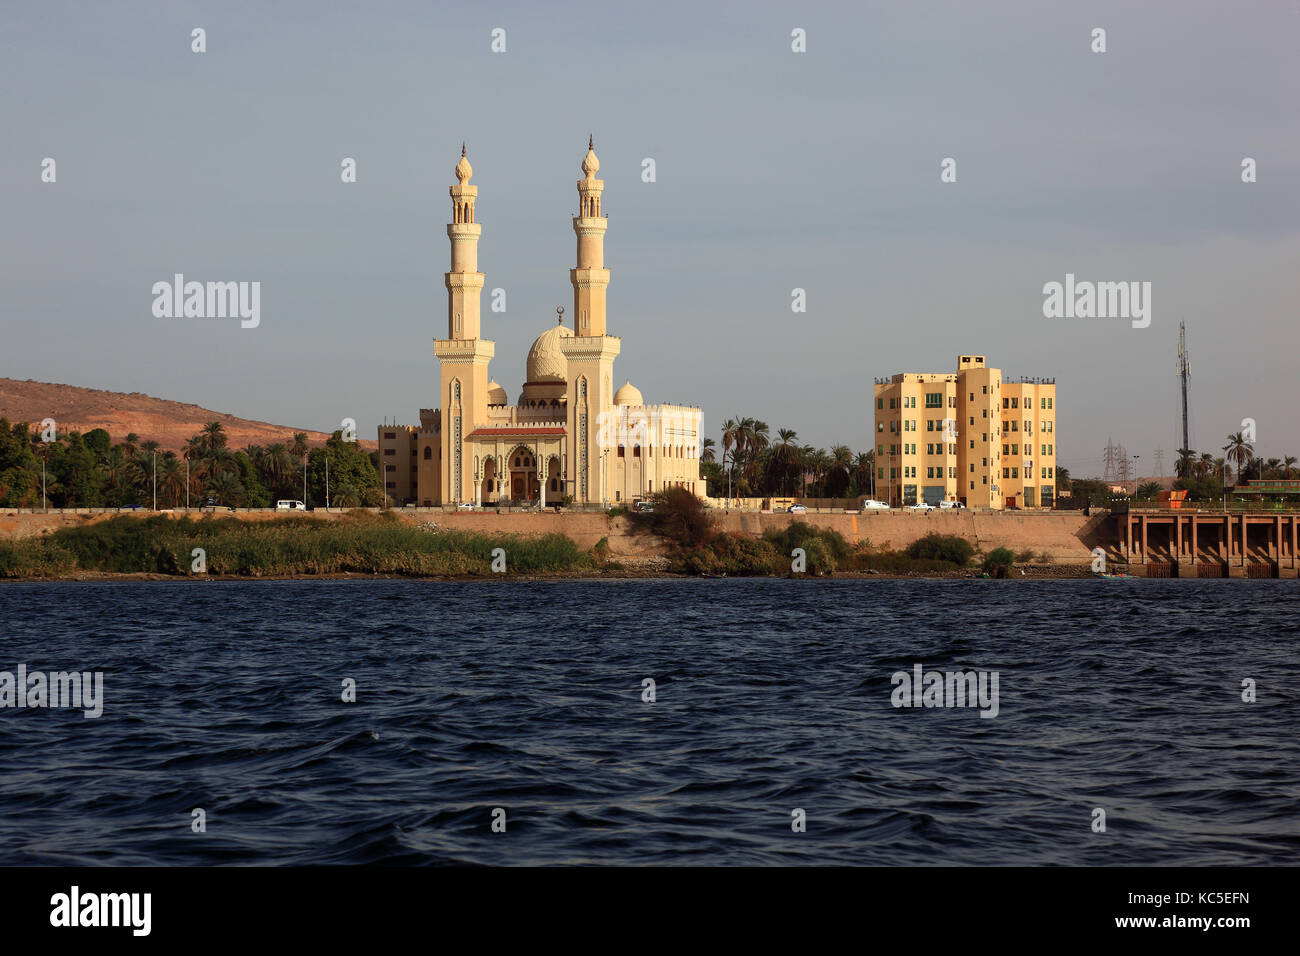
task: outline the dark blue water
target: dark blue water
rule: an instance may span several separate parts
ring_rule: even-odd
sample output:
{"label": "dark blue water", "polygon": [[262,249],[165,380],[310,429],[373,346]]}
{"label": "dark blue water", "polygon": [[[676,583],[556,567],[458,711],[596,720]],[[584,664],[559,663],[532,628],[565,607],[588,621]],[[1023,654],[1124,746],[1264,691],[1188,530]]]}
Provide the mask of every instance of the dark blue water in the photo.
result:
{"label": "dark blue water", "polygon": [[[1251,864],[1300,862],[1300,699],[1296,581],[653,581],[440,583],[368,581],[7,584],[0,587],[0,668],[104,670],[106,705],[97,721],[70,710],[0,710],[0,864],[614,863],[627,864]],[[999,671],[999,716],[984,720],[975,709],[894,709],[890,676],[914,665]],[[1258,681],[1258,702],[1241,702],[1242,678]],[[358,682],[358,702],[340,701],[343,678]],[[191,833],[191,810],[206,810],[207,832]],[[791,832],[792,809],[806,811],[807,833]],[[642,702],[642,679],[657,681],[657,702]],[[495,807],[506,810],[506,833],[490,830]],[[1092,810],[1106,811],[1107,832],[1092,832]]]}

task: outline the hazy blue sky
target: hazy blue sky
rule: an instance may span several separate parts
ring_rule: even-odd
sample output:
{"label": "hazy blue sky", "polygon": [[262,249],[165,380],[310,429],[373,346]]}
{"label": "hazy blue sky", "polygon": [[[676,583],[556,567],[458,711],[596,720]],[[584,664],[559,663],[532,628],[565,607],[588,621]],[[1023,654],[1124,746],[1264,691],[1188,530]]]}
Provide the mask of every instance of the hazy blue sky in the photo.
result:
{"label": "hazy blue sky", "polygon": [[[702,405],[709,435],[730,415],[751,415],[821,446],[871,447],[871,380],[900,371],[952,371],[958,352],[981,352],[1008,374],[1058,378],[1060,461],[1079,476],[1098,472],[1108,435],[1148,463],[1160,445],[1169,471],[1178,442],[1175,353],[1179,320],[1187,321],[1193,365],[1193,445],[1217,450],[1245,416],[1257,419],[1260,455],[1300,454],[1296,375],[1300,208],[1300,124],[1296,106],[1300,5],[1294,2],[999,2],[526,4],[474,3],[41,3],[0,9],[0,198],[0,375],[151,394],[262,420],[326,430],[353,416],[367,438],[385,415],[408,423],[437,398],[432,338],[445,334],[448,193],[463,139],[475,169],[485,287],[507,289],[507,313],[484,312],[484,335],[497,342],[491,373],[517,399],[527,346],[571,300],[577,167],[594,132],[608,211],[609,331],[623,338],[615,372],[656,400]],[[261,327],[241,330],[237,319],[155,319],[150,287],[180,271],[192,279],[261,281]],[[1070,272],[1085,280],[1152,282],[1152,325],[1139,330],[1123,319],[1044,319],[1042,286]],[[359,183],[340,183],[342,157],[357,159]],[[939,183],[942,158],[957,159],[957,183]],[[1092,27],[1106,28],[1108,52],[1090,53]],[[808,313],[791,313],[792,288],[807,289]],[[57,160],[57,183],[40,183],[42,158]],[[190,52],[192,28],[207,30],[207,53]],[[1256,159],[1259,182],[1242,184],[1240,162]],[[793,28],[807,30],[807,53],[790,52]],[[642,158],[656,160],[657,183],[641,182]],[[507,30],[504,55],[489,50],[494,27]]]}

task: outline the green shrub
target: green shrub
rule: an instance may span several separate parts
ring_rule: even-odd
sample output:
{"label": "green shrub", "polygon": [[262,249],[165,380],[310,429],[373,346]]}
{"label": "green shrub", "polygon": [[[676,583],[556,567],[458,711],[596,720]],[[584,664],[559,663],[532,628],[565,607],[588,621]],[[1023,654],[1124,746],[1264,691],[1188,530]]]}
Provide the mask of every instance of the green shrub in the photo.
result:
{"label": "green shrub", "polygon": [[984,560],[983,567],[985,571],[997,577],[1004,577],[1014,564],[1016,557],[1010,549],[1004,547],[1000,547],[993,550]]}
{"label": "green shrub", "polygon": [[801,547],[808,551],[810,543],[814,542],[827,552],[833,564],[848,559],[853,550],[842,534],[831,529],[821,529],[802,521],[795,520],[782,529],[769,529],[763,533],[763,539],[772,545],[776,552],[788,555],[793,549]]}
{"label": "green shrub", "polygon": [[685,488],[673,488],[652,495],[654,510],[649,512],[632,512],[632,518],[640,526],[685,548],[694,548],[707,542],[717,535],[717,529],[702,500]]}
{"label": "green shrub", "polygon": [[968,564],[974,552],[974,548],[966,539],[956,536],[948,536],[932,533],[912,543],[907,552],[910,557],[916,559],[948,562],[963,568]]}

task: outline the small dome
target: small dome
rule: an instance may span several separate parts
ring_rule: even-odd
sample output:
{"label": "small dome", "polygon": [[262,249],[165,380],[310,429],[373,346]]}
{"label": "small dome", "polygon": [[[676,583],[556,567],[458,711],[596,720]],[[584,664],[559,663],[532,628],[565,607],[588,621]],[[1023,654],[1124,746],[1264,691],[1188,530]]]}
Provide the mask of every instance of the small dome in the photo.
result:
{"label": "small dome", "polygon": [[619,388],[615,394],[614,399],[614,405],[641,406],[645,405],[640,391],[627,380],[625,385]]}
{"label": "small dome", "polygon": [[556,324],[536,339],[529,351],[526,364],[526,383],[551,382],[567,382],[567,360],[558,347],[561,339],[573,337],[573,331],[565,326]]}
{"label": "small dome", "polygon": [[589,149],[581,164],[581,170],[588,179],[593,178],[595,173],[599,171],[600,165],[599,160],[594,152],[593,141],[589,136]]}
{"label": "small dome", "polygon": [[466,149],[464,145],[462,147],[462,156],[455,168],[455,173],[459,183],[463,185],[470,179],[473,173],[472,167],[468,161],[466,155]]}
{"label": "small dome", "polygon": [[508,397],[505,389],[493,380],[490,380],[487,386],[487,404],[492,405],[508,405]]}

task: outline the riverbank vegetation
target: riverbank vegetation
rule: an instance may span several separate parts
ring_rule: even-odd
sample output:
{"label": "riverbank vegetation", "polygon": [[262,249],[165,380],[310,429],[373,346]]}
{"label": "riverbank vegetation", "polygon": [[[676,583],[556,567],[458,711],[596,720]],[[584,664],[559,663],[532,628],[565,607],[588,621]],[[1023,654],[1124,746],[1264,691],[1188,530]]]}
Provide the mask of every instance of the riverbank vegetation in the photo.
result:
{"label": "riverbank vegetation", "polygon": [[[724,576],[787,575],[801,573],[817,576],[841,572],[944,574],[971,568],[976,549],[962,537],[929,534],[903,551],[874,547],[866,540],[853,545],[838,532],[797,520],[780,529],[767,529],[760,538],[722,531],[700,499],[684,489],[674,489],[654,495],[654,511],[632,514],[632,520],[646,530],[666,538],[673,546],[668,556],[670,569],[679,573]],[[1009,562],[1001,553],[990,572],[1003,575],[1015,559],[1009,550],[997,549],[1011,558]]]}
{"label": "riverbank vegetation", "polygon": [[353,512],[331,522],[290,515],[266,522],[247,522],[232,518],[116,517],[80,527],[61,529],[39,539],[0,540],[0,577],[64,576],[81,571],[117,573],[152,573],[183,576],[196,574],[199,548],[205,573],[213,575],[274,576],[361,573],[401,576],[489,576],[495,560],[508,574],[582,571],[593,567],[593,557],[559,533],[536,537],[468,532],[406,524],[390,513]]}

